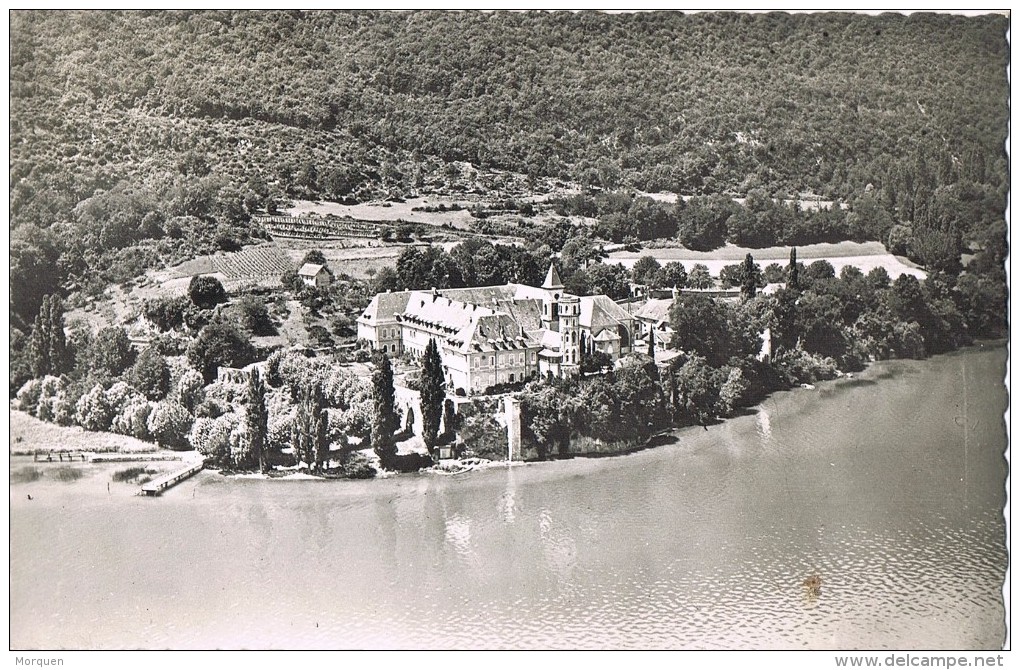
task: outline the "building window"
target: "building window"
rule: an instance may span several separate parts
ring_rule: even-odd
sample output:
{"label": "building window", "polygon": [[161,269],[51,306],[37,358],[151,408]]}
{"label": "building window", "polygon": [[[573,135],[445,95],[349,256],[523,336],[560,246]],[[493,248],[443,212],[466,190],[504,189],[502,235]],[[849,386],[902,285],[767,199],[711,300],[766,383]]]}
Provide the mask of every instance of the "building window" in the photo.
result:
{"label": "building window", "polygon": [[490,359],[490,364],[493,366],[495,366],[496,362],[495,356],[491,356]]}

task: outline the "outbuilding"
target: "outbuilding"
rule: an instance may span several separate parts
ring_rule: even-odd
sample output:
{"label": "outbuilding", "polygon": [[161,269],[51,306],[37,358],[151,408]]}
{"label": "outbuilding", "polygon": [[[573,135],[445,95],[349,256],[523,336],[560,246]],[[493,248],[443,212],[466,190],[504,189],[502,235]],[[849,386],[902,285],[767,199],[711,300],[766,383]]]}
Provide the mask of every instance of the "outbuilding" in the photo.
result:
{"label": "outbuilding", "polygon": [[323,287],[328,286],[331,282],[331,275],[324,265],[305,263],[298,272],[299,279],[307,286],[316,287]]}

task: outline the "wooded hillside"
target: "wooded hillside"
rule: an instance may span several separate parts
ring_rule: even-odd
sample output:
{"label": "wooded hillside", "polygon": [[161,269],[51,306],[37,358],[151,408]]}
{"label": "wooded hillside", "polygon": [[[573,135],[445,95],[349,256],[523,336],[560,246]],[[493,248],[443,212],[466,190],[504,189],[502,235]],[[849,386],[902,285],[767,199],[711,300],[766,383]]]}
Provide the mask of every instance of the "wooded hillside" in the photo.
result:
{"label": "wooded hillside", "polygon": [[340,170],[319,188],[340,196],[364,179],[387,179],[369,156],[378,147],[530,173],[688,193],[745,192],[756,185],[789,193],[808,190],[842,197],[879,180],[890,157],[945,153],[960,170],[998,186],[1004,177],[1007,104],[1005,18],[917,15],[654,13],[238,12],[25,12],[12,15],[11,89],[16,179],[38,159],[109,170],[149,169],[187,152],[229,151],[215,167],[235,178],[297,176],[307,162],[319,173]]}
{"label": "wooded hillside", "polygon": [[[698,13],[661,12],[630,14],[572,13],[212,11],[82,12],[21,11],[11,13],[11,200],[13,305],[30,320],[44,293],[123,280],[156,263],[245,242],[249,216],[286,197],[356,200],[413,193],[457,161],[609,189],[784,197],[806,192],[850,202],[865,192],[898,223],[946,231],[951,240],[991,240],[989,218],[1000,216],[1008,184],[1004,149],[1008,108],[1006,18],[998,16]],[[927,207],[949,199],[952,222]],[[33,273],[51,286],[18,286]]]}

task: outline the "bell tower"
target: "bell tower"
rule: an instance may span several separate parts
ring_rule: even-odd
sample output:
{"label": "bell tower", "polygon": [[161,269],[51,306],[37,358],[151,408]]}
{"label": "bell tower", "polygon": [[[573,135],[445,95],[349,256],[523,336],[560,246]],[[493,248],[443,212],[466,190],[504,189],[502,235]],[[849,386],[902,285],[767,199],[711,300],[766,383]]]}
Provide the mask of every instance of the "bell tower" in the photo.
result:
{"label": "bell tower", "polygon": [[581,335],[579,326],[580,302],[579,297],[565,293],[559,303],[559,307],[561,342],[561,371],[566,372],[576,372],[580,362],[580,345]]}
{"label": "bell tower", "polygon": [[564,288],[554,264],[552,262],[542,287],[546,291],[543,300],[541,320],[543,329],[560,331],[560,322],[559,301]]}

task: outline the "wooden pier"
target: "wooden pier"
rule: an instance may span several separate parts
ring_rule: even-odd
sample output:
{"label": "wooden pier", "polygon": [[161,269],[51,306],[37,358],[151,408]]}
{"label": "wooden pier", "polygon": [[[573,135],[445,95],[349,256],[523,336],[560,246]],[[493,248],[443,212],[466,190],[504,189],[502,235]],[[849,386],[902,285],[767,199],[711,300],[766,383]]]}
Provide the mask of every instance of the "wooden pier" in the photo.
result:
{"label": "wooden pier", "polygon": [[180,482],[192,476],[204,468],[204,460],[189,464],[183,469],[164,475],[141,486],[141,494],[149,496],[156,496]]}

